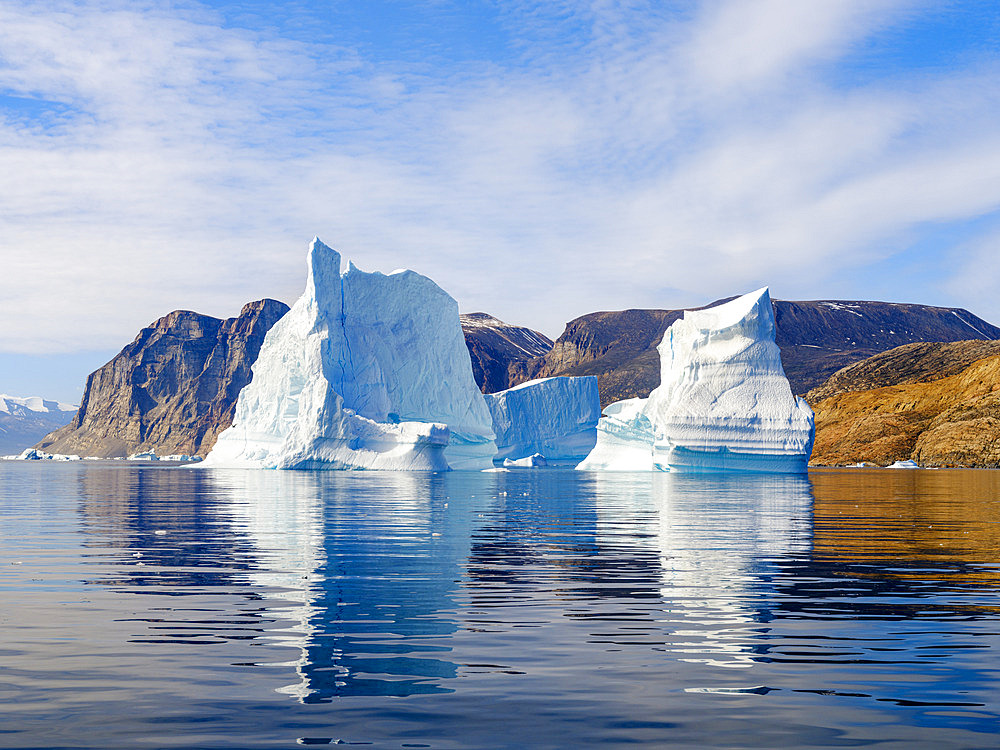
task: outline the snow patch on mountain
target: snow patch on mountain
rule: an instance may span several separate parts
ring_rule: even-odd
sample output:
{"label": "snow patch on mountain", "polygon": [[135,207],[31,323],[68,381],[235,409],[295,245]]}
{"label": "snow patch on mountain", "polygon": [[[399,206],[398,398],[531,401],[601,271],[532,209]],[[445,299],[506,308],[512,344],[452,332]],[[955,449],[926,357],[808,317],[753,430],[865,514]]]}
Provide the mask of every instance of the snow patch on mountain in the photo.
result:
{"label": "snow patch on mountain", "polygon": [[16,455],[37,443],[48,434],[70,422],[77,410],[76,406],[35,396],[23,397],[0,394],[0,455]]}

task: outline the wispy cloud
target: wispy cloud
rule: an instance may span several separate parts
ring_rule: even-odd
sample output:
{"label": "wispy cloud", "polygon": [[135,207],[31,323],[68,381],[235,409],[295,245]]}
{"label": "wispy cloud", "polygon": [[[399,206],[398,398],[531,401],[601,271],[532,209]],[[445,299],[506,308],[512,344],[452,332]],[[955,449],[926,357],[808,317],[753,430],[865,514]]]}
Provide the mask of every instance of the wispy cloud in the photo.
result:
{"label": "wispy cloud", "polygon": [[[1000,206],[1000,142],[996,60],[982,59],[963,68],[843,81],[838,67],[872,40],[926,12],[923,3],[751,0],[665,4],[603,1],[587,3],[509,3],[497,18],[511,40],[507,55],[456,66],[394,62],[371,52],[235,27],[206,9],[117,3],[51,4],[43,14],[32,4],[6,3],[0,10],[0,95],[9,97],[0,113],[0,220],[0,350],[59,351],[120,345],[151,319],[177,307],[231,315],[248,299],[273,295],[290,301],[301,289],[305,244],[316,233],[367,268],[412,267],[434,278],[464,305],[557,334],[566,319],[592,310],[636,306],[670,306],[713,298],[769,282],[784,296],[822,296],[826,278],[907,251],[907,239],[926,225],[990,218]],[[981,244],[942,253],[940,280],[908,297],[982,304],[976,311],[1000,319],[1000,304],[980,296],[952,270],[983,251]],[[1000,280],[994,263],[976,281]]]}

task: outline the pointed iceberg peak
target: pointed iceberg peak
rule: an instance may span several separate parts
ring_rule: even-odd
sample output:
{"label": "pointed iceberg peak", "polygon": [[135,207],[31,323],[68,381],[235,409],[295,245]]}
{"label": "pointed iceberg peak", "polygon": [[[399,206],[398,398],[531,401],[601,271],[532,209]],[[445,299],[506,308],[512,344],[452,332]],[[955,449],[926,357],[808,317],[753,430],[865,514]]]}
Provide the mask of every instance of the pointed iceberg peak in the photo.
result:
{"label": "pointed iceberg peak", "polygon": [[702,310],[686,311],[683,317],[684,323],[690,323],[699,330],[716,332],[736,328],[753,337],[773,340],[775,333],[774,316],[768,286],[735,298],[722,304]]}
{"label": "pointed iceberg peak", "polygon": [[307,278],[305,296],[313,300],[334,296],[339,300],[340,296],[341,272],[341,255],[321,241],[317,236],[310,243],[307,255]]}

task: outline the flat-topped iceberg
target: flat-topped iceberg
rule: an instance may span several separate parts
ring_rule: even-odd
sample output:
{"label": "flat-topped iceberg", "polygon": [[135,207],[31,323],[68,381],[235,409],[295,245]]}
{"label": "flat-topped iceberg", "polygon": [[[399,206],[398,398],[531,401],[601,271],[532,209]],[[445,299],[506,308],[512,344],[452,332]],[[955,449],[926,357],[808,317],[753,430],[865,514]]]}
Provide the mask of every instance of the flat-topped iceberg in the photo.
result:
{"label": "flat-topped iceberg", "polygon": [[239,394],[232,427],[223,432],[202,466],[227,467],[419,470],[476,469],[491,467],[496,450],[490,414],[475,382],[455,300],[428,278],[409,270],[387,274],[362,272],[352,264],[341,274],[341,256],[316,238],[309,247],[307,289],[287,314],[269,330],[253,367],[253,379]]}
{"label": "flat-topped iceberg", "polygon": [[507,465],[507,459],[514,461],[538,454],[549,464],[575,464],[588,455],[595,445],[597,424],[601,415],[597,379],[592,376],[577,377],[554,377],[532,380],[501,392],[485,395],[484,398],[492,417],[498,452],[496,459]]}
{"label": "flat-topped iceberg", "polygon": [[805,401],[792,395],[776,346],[773,310],[767,288],[705,310],[688,311],[666,331],[658,348],[661,362],[661,384],[645,399],[633,399],[608,406],[598,428],[598,440],[594,450],[578,468],[588,470],[740,471],[794,473],[805,472],[814,436],[814,415]]}

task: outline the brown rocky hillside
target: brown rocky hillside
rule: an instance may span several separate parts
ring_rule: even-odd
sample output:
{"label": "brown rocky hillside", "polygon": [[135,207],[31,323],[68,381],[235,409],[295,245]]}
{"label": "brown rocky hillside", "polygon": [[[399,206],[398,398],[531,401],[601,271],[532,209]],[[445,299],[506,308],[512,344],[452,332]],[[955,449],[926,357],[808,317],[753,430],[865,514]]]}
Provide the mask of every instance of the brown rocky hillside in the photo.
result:
{"label": "brown rocky hillside", "polygon": [[460,315],[460,321],[472,364],[474,378],[482,393],[492,393],[509,388],[509,368],[512,363],[524,361],[544,355],[552,348],[553,342],[539,332],[523,327],[509,325],[486,313],[477,312]]}
{"label": "brown rocky hillside", "polygon": [[816,413],[816,439],[811,460],[812,465],[846,465],[858,463],[885,465],[909,458],[924,466],[1000,467],[1000,342],[967,341],[942,344],[917,344],[899,347],[843,369],[806,396]]}

